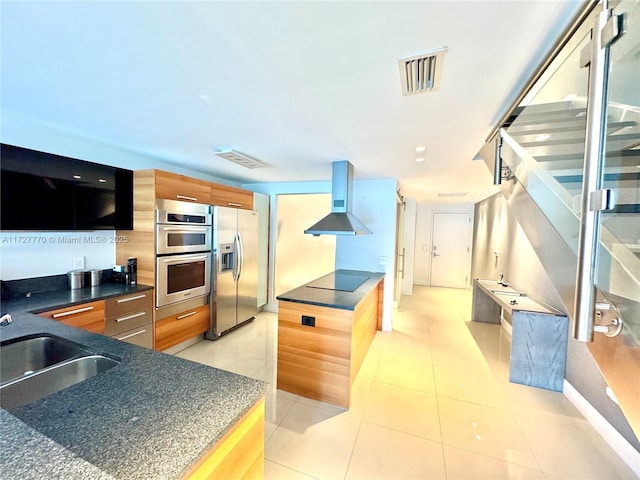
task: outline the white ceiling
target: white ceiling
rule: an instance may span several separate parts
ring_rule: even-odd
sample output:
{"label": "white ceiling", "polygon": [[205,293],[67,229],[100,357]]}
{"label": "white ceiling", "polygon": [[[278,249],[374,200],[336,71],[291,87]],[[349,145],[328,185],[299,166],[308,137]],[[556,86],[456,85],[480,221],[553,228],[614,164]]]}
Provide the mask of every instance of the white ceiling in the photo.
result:
{"label": "white ceiling", "polygon": [[[354,166],[356,179],[397,178],[403,195],[422,201],[435,201],[439,192],[471,192],[457,201],[471,201],[491,186],[491,175],[482,161],[472,161],[487,135],[548,47],[579,6],[578,1],[511,1],[317,2],[186,2],[135,1],[1,2],[2,129],[21,118],[166,162],[240,183],[283,181],[329,180],[332,160],[348,159]],[[447,45],[440,91],[402,97],[397,59]],[[219,148],[232,148],[269,164],[268,168],[249,170],[212,155]],[[425,163],[414,162],[416,145],[426,145]]]}

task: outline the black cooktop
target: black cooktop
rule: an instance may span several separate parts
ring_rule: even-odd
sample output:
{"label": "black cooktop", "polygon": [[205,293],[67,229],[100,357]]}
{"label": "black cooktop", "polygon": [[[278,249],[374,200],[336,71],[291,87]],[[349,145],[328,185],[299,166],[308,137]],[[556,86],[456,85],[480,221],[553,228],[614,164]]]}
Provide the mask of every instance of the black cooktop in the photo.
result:
{"label": "black cooktop", "polygon": [[352,292],[356,290],[371,277],[367,274],[358,272],[345,272],[337,271],[333,273],[320,278],[306,285],[307,287],[348,292]]}

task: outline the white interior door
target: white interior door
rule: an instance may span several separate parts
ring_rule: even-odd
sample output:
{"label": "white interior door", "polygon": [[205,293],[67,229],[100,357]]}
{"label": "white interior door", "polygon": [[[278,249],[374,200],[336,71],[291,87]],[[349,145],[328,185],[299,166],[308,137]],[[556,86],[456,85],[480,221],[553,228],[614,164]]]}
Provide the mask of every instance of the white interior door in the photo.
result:
{"label": "white interior door", "polygon": [[470,258],[471,218],[470,213],[434,213],[433,217],[431,253],[431,279],[430,284],[433,286],[459,288],[466,288],[469,282]]}

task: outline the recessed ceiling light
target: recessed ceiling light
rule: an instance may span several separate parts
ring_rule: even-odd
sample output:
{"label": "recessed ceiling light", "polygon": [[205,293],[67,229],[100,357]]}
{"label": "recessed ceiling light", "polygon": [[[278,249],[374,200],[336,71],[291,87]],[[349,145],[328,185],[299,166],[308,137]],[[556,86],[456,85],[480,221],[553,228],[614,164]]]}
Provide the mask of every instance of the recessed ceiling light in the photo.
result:
{"label": "recessed ceiling light", "polygon": [[73,178],[76,179],[81,179],[81,176],[79,175],[73,175]]}
{"label": "recessed ceiling light", "polygon": [[97,180],[101,183],[106,183],[107,180],[102,178],[101,178]]}
{"label": "recessed ceiling light", "polygon": [[418,157],[414,160],[417,162],[423,162],[425,159],[422,157]]}
{"label": "recessed ceiling light", "polygon": [[426,148],[425,146],[416,146],[415,148],[415,152],[418,153],[423,152],[427,149]]}

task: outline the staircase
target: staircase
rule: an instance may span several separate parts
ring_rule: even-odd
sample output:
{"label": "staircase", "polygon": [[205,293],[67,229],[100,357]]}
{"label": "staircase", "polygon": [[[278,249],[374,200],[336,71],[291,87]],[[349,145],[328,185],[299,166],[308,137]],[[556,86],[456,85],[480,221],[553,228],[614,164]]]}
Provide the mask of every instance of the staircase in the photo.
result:
{"label": "staircase", "polygon": [[[502,142],[500,151],[503,173],[501,189],[518,221],[528,237],[570,315],[574,312],[575,278],[577,265],[586,123],[586,99],[577,98],[572,100],[532,105],[516,109],[500,131]],[[599,329],[613,335],[615,328],[606,326],[614,317],[622,318],[624,326],[620,335],[612,338],[596,333],[589,349],[636,434],[640,438],[640,268],[640,108],[626,105],[609,105],[607,112],[606,147],[603,188],[612,190],[615,203],[614,208],[601,212],[598,279],[596,283],[598,303],[613,305],[612,310],[594,312]],[[496,157],[485,150],[483,156],[492,167]]]}

